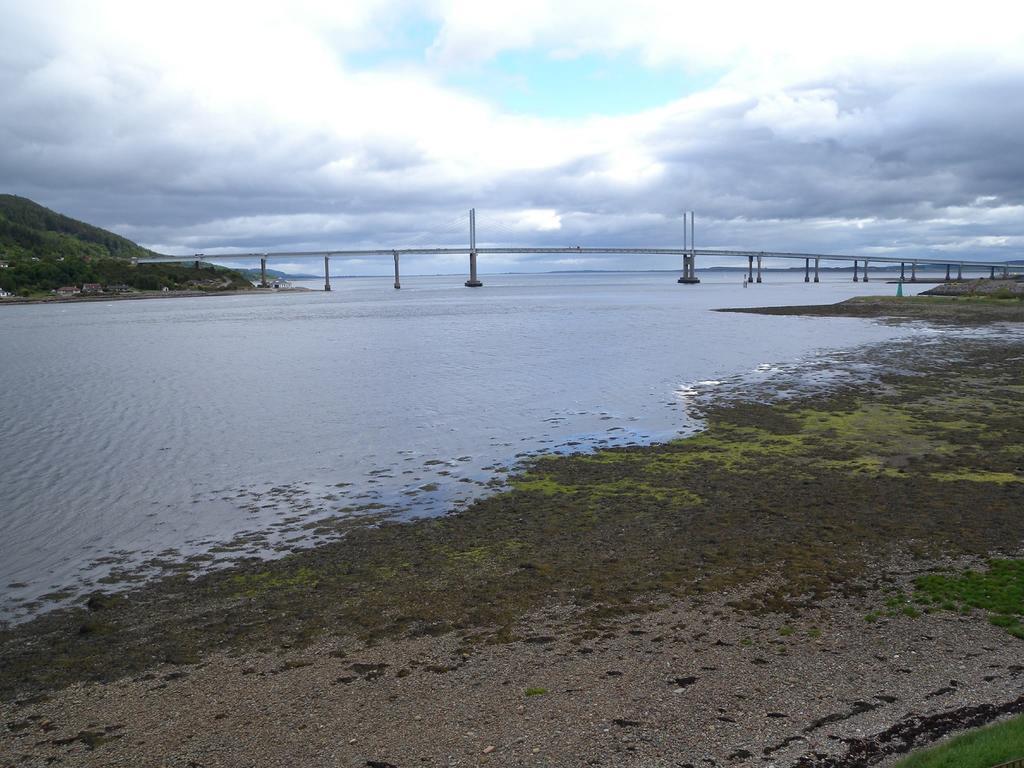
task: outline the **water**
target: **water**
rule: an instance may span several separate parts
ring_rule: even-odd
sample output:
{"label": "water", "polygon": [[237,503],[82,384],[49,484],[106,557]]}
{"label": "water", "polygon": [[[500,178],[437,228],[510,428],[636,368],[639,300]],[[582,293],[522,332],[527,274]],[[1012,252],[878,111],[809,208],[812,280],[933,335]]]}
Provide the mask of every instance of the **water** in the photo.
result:
{"label": "water", "polygon": [[[896,292],[882,281],[854,285],[848,276],[808,285],[797,277],[768,276],[769,283],[742,289],[740,274],[706,274],[700,287],[679,286],[670,274],[486,276],[484,289],[468,290],[454,277],[408,277],[398,292],[384,279],[334,279],[334,292],[3,307],[0,313],[0,618],[17,619],[98,586],[118,586],[142,563],[145,575],[203,552],[205,564],[311,544],[316,535],[308,521],[368,514],[385,507],[404,517],[437,514],[489,491],[522,456],[542,450],[574,450],[672,437],[696,428],[684,405],[693,391],[734,375],[762,371],[843,348],[924,332],[918,324],[896,326],[864,320],[761,316],[710,312],[711,307],[834,302],[855,294]],[[242,532],[256,533],[224,550],[223,545]]]}

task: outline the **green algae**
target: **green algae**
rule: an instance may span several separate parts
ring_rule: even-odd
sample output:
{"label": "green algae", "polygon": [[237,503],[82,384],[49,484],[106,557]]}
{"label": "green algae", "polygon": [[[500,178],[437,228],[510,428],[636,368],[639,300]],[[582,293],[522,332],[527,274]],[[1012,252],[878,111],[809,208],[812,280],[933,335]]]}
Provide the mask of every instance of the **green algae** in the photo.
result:
{"label": "green algae", "polygon": [[231,582],[235,587],[238,594],[254,597],[272,590],[294,590],[315,588],[318,582],[318,578],[316,572],[310,568],[301,567],[290,573],[284,574],[268,571],[260,571],[252,573],[242,573],[231,577]]}
{"label": "green algae", "polygon": [[970,468],[959,468],[954,470],[930,473],[930,477],[936,480],[944,482],[955,482],[962,481],[984,483],[995,483],[999,484],[1024,482],[1024,477],[1008,472],[996,472]]}
{"label": "green algae", "polygon": [[[640,477],[626,476],[603,482],[588,478],[575,484],[559,481],[553,473],[532,470],[521,476],[512,479],[511,485],[514,490],[524,493],[536,493],[548,497],[562,495],[572,498],[574,504],[587,508],[601,502],[626,497],[635,500],[644,500],[667,503],[677,507],[693,506],[702,503],[701,497],[689,490],[669,484],[650,481],[644,478],[650,477],[669,482],[676,477],[666,478],[667,473],[675,473],[679,467],[670,465],[646,466],[636,463],[620,461],[613,463]],[[614,462],[605,461],[587,462],[604,468]]]}

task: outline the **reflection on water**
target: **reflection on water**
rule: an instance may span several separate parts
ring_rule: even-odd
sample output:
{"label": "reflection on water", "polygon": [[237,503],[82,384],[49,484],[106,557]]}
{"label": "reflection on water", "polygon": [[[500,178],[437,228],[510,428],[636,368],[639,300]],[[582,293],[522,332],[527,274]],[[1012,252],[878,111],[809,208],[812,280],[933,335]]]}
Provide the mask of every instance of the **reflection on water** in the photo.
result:
{"label": "reflection on water", "polygon": [[454,277],[407,278],[398,292],[384,279],[335,279],[334,292],[3,307],[0,320],[0,608],[10,616],[44,593],[118,583],[127,565],[148,562],[152,573],[190,557],[199,564],[307,545],[318,536],[337,535],[351,517],[393,510],[406,517],[439,513],[493,489],[516,462],[537,451],[574,450],[671,437],[696,427],[686,410],[687,392],[709,389],[728,377],[764,371],[832,349],[922,332],[919,325],[892,326],[864,320],[758,316],[707,311],[720,306],[833,302],[858,293],[895,291],[881,282],[855,285],[846,277],[816,285],[772,275],[769,283],[744,289],[739,275],[705,276],[701,286],[679,286],[671,273],[489,276],[483,290],[469,291]]}

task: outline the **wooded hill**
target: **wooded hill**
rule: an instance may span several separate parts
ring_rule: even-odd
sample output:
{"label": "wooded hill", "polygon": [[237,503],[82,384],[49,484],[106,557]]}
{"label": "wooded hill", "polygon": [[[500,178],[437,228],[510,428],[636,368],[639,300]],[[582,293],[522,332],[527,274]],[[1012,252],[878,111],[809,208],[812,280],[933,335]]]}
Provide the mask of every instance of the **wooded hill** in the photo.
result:
{"label": "wooded hill", "polygon": [[127,286],[139,290],[159,290],[165,287],[172,290],[218,290],[251,288],[253,284],[237,271],[206,265],[200,270],[177,264],[132,265],[131,259],[151,257],[157,254],[123,237],[48,209],[26,198],[0,193],[0,289],[23,296],[44,294],[63,286],[80,286],[84,283]]}

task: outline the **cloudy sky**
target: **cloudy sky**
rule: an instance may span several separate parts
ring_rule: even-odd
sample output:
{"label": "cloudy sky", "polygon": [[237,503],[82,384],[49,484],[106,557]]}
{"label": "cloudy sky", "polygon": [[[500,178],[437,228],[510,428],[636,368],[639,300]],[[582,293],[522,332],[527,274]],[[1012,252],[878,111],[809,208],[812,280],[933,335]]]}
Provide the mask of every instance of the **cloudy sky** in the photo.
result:
{"label": "cloudy sky", "polygon": [[[1024,258],[1024,7],[1014,2],[719,2],[564,0],[559,2],[463,0],[268,1],[0,0],[0,191],[19,194],[167,253],[454,245],[466,242],[466,209],[476,206],[480,245],[682,245],[681,211],[696,210],[699,246],[990,259]],[[482,257],[482,271],[672,267],[661,258]],[[460,272],[464,258],[407,261],[408,272]],[[340,273],[385,273],[389,263],[339,264]]]}

